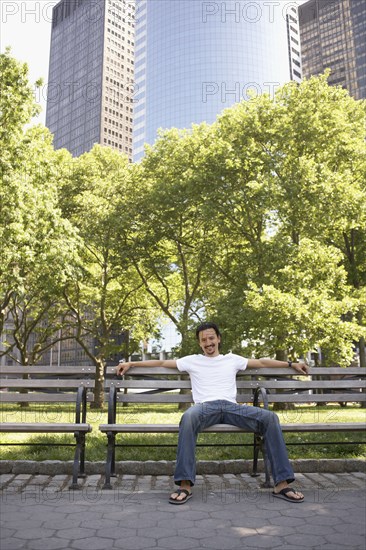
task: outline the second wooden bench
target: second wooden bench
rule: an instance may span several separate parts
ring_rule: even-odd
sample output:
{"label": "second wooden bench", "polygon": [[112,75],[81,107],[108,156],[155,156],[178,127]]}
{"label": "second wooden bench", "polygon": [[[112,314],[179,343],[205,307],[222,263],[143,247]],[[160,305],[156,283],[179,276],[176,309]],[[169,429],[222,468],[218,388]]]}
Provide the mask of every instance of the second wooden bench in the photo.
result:
{"label": "second wooden bench", "polygon": [[[92,431],[91,425],[86,422],[87,400],[92,401],[92,391],[94,387],[95,367],[51,367],[39,366],[25,367],[17,365],[0,368],[0,401],[2,405],[0,431],[4,433],[65,434],[73,434],[76,440],[74,444],[58,442],[53,445],[74,446],[74,456],[71,488],[78,489],[78,477],[85,477],[85,457],[86,435]],[[38,421],[27,422],[27,411],[29,406],[36,404],[57,404],[72,403],[74,420],[70,422]],[[27,441],[26,443],[2,443],[6,445],[41,445],[43,443]],[[17,410],[21,412],[21,418],[13,421],[7,421]],[[8,404],[18,404],[10,412],[7,408]],[[43,414],[42,419],[46,418],[48,414]],[[50,442],[43,445],[50,446]],[[13,415],[19,417],[19,413]]]}

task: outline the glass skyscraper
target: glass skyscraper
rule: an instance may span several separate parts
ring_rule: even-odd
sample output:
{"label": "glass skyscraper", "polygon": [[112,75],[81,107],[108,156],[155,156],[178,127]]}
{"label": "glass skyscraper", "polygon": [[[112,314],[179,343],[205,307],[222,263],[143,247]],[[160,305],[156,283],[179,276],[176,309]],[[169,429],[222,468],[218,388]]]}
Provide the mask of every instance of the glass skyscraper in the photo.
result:
{"label": "glass skyscraper", "polygon": [[134,123],[134,157],[137,161],[143,154],[143,144],[155,142],[158,128],[189,128],[192,124],[204,121],[211,123],[224,108],[249,97],[252,90],[257,94],[266,92],[272,95],[278,87],[292,79],[301,80],[299,33],[296,4],[268,0],[219,2],[195,0],[138,0],[136,8]]}
{"label": "glass skyscraper", "polygon": [[334,85],[340,85],[347,89],[355,99],[366,99],[366,0],[310,0],[299,8],[299,14],[303,71],[303,76],[307,77],[324,72],[327,67],[331,69],[329,84]]}
{"label": "glass skyscraper", "polygon": [[55,148],[67,148],[75,157],[90,150],[95,143],[110,147],[132,158],[132,129],[134,82],[134,55],[135,11],[134,0],[62,0],[53,7],[46,123],[53,135]]}

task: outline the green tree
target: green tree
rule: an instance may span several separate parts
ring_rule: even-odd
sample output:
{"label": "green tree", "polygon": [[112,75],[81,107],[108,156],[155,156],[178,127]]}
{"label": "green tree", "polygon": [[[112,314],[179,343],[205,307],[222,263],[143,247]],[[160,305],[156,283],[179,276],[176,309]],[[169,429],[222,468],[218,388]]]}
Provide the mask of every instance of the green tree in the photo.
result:
{"label": "green tree", "polygon": [[[270,284],[272,275],[269,267],[276,259],[277,255],[270,238],[273,201],[272,179],[268,177],[269,169],[269,160],[262,146],[265,134],[271,130],[270,118],[273,107],[269,98],[265,95],[260,102],[246,102],[226,111],[211,128],[211,140],[198,160],[201,181],[200,190],[206,218],[216,233],[209,277],[205,282],[207,314],[220,322],[223,328],[224,342],[226,348],[240,350],[246,318],[243,305],[249,285],[255,281],[256,285]],[[267,126],[262,123],[262,118],[269,121]]]}
{"label": "green tree", "polygon": [[293,246],[293,253],[287,265],[274,274],[271,284],[258,287],[253,283],[247,292],[243,306],[246,316],[249,349],[261,355],[275,355],[280,358],[279,350],[286,350],[286,355],[281,359],[287,359],[287,353],[294,359],[320,347],[328,352],[328,361],[346,365],[352,360],[352,344],[355,336],[358,332],[357,324],[346,318],[346,313],[354,308],[353,300],[349,296],[345,270],[340,263],[341,255],[335,248],[326,247],[320,243],[303,238],[299,244]]}
{"label": "green tree", "polygon": [[[134,190],[131,180],[131,169],[127,158],[110,149],[95,145],[91,151],[74,160],[74,166],[69,180],[63,188],[61,202],[72,223],[76,226],[83,241],[82,266],[78,275],[66,288],[65,297],[74,322],[74,332],[76,340],[97,368],[95,395],[95,408],[102,408],[104,400],[104,370],[107,359],[118,353],[127,357],[138,345],[139,341],[153,330],[153,312],[147,300],[142,283],[129,261],[127,252],[121,240],[121,234],[129,232],[131,224],[130,211],[130,204],[133,200]],[[117,340],[123,334],[130,333],[129,347]]]}
{"label": "green tree", "polygon": [[[363,307],[359,285],[353,294],[343,281],[341,285],[322,266],[330,267],[328,260],[335,257],[335,247],[344,253],[338,259],[348,274],[348,283],[352,282],[349,258],[358,262],[357,285],[364,276],[364,166],[365,152],[364,129],[364,103],[356,102],[343,90],[328,86],[325,75],[299,84],[291,83],[280,90],[274,101],[265,95],[237,105],[223,113],[214,126],[215,133],[203,164],[201,192],[205,195],[207,209],[215,208],[211,218],[215,224],[220,217],[220,238],[217,256],[220,265],[213,277],[216,282],[211,288],[210,312],[230,328],[232,347],[240,347],[243,339],[261,341],[260,333],[252,334],[247,320],[258,321],[258,306],[253,297],[262,295],[261,307],[268,306],[267,318],[261,314],[262,328],[271,327],[271,340],[288,345],[284,321],[299,299],[299,285],[285,277],[288,266],[298,272],[294,259],[308,249],[308,261],[302,267],[303,289],[313,293],[313,299],[302,301],[301,309],[306,309],[310,320],[316,294],[320,305],[325,299],[327,308],[317,308],[326,328],[330,316],[335,322],[333,334],[328,330],[333,358],[338,354],[340,362],[349,359],[352,338],[359,338],[362,333],[361,313]],[[321,286],[310,276],[315,263],[310,260],[314,254],[322,272]],[[314,320],[313,326],[307,322],[307,339],[315,344],[317,329],[322,323]],[[359,327],[338,320],[348,318],[350,312],[358,316]],[[304,349],[298,340],[294,353],[301,353]],[[324,337],[318,332],[318,344],[325,345]],[[277,348],[277,354],[286,354],[288,350]],[[346,242],[357,248],[357,254]]]}
{"label": "green tree", "polygon": [[34,126],[25,131],[24,126],[38,110],[34,102],[33,91],[28,81],[28,68],[13,59],[8,51],[0,56],[1,76],[0,113],[1,119],[0,144],[1,148],[0,159],[1,172],[0,193],[1,205],[0,238],[2,243],[0,269],[0,298],[1,304],[0,333],[4,333],[2,354],[6,353],[24,364],[32,364],[38,361],[43,353],[59,338],[59,328],[62,317],[61,290],[67,278],[72,276],[72,267],[77,255],[78,239],[70,223],[62,218],[58,205],[58,166],[64,159],[64,153],[56,153],[52,146],[52,138],[48,130],[39,126]]}
{"label": "green tree", "polygon": [[14,171],[22,172],[23,159],[24,153],[23,128],[39,110],[34,102],[33,91],[28,80],[28,65],[18,63],[11,55],[10,48],[5,53],[0,55],[0,215],[1,262],[0,267],[0,334],[3,329],[8,305],[10,301],[12,292],[20,281],[17,266],[19,255],[27,246],[27,241],[19,219],[19,214],[24,203],[23,198],[23,190],[14,176]]}
{"label": "green tree", "polygon": [[361,365],[366,367],[365,344],[366,237],[366,150],[365,139],[366,101],[355,101],[343,88],[328,86],[326,74],[305,81],[299,86],[292,84],[287,85],[277,94],[276,103],[280,114],[272,126],[276,136],[271,145],[272,168],[275,174],[277,194],[276,208],[282,231],[292,235],[292,241],[297,242],[304,237],[309,237],[341,252],[340,261],[347,273],[348,291],[352,304],[350,311],[358,328],[354,333],[354,339],[358,340]]}
{"label": "green tree", "polygon": [[200,177],[196,160],[209,141],[210,128],[205,125],[193,127],[191,132],[175,130],[168,131],[162,134],[153,147],[148,148],[146,155],[141,164],[136,170],[136,176],[145,189],[136,203],[136,212],[134,216],[135,231],[128,236],[132,241],[132,261],[147,291],[163,314],[173,322],[182,339],[177,353],[184,355],[195,349],[191,328],[202,316],[204,304],[204,295],[202,291],[202,281],[205,273],[210,270],[211,245],[213,237],[212,229],[205,216],[200,191]]}
{"label": "green tree", "polygon": [[[0,166],[2,175],[7,174],[12,171],[15,165],[20,165],[22,160],[24,126],[30,122],[32,118],[40,113],[40,107],[35,103],[34,96],[34,90],[32,86],[29,82],[27,64],[19,62],[11,56],[11,51],[8,47],[4,53],[0,55],[0,149]],[[37,88],[43,83],[39,79],[35,84]]]}

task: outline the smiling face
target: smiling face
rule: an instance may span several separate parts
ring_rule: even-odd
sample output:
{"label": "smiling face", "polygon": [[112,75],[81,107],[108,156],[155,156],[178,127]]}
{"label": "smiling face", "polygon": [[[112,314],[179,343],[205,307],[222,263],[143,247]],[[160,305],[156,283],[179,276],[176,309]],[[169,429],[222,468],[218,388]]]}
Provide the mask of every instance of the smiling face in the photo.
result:
{"label": "smiling face", "polygon": [[214,357],[219,355],[219,345],[221,340],[219,335],[218,336],[213,328],[209,328],[200,332],[199,331],[198,341],[199,339],[199,344],[205,356],[210,357]]}

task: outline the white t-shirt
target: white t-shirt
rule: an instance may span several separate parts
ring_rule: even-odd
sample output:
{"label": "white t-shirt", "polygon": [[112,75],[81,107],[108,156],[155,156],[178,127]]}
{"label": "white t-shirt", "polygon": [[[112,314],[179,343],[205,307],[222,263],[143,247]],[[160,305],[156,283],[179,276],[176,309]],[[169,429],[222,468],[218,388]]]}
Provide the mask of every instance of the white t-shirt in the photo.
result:
{"label": "white t-shirt", "polygon": [[199,403],[216,400],[225,400],[236,403],[236,396],[237,392],[236,381],[236,375],[239,370],[245,370],[249,361],[245,358],[235,354],[230,353],[225,355],[221,354],[215,357],[208,357],[200,354],[192,355],[177,359],[177,367],[179,371],[187,372],[190,376],[192,387],[192,393],[194,402]]}

